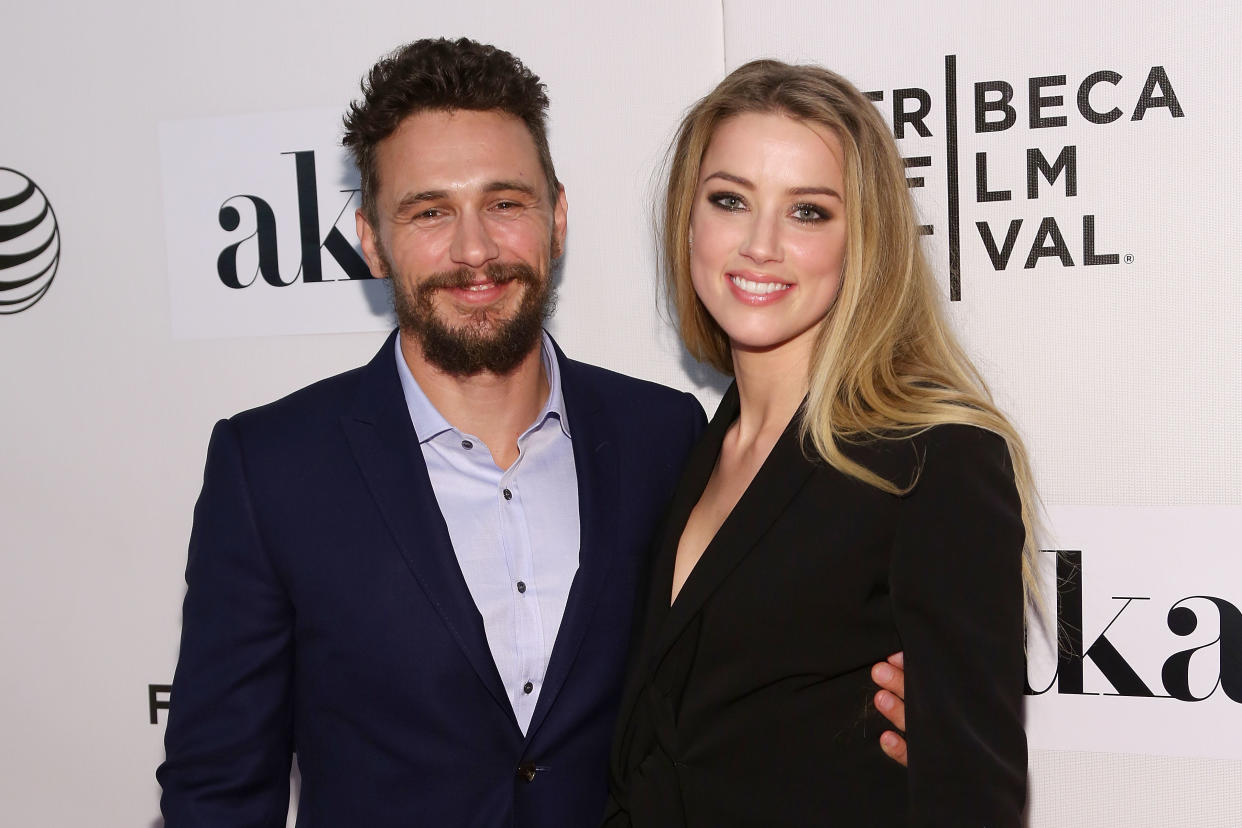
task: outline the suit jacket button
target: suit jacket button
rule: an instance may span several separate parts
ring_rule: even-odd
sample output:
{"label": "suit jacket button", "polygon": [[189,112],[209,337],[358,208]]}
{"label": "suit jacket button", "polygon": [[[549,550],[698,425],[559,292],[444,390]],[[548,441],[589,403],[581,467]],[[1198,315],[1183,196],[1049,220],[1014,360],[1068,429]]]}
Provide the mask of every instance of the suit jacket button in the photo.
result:
{"label": "suit jacket button", "polygon": [[524,762],[518,766],[517,771],[518,778],[528,783],[534,780],[536,773],[536,765],[532,762]]}

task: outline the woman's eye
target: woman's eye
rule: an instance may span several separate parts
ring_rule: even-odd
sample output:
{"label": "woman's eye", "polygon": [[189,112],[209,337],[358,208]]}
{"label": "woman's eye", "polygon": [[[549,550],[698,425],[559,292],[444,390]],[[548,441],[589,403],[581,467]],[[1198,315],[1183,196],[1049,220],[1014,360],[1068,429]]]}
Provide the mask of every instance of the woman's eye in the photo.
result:
{"label": "woman's eye", "polygon": [[708,197],[711,203],[727,211],[735,212],[744,209],[745,204],[741,197],[735,194],[729,193],[719,193]]}
{"label": "woman's eye", "polygon": [[821,209],[813,205],[807,204],[799,204],[794,207],[792,214],[797,221],[804,222],[817,222],[825,220],[827,216]]}

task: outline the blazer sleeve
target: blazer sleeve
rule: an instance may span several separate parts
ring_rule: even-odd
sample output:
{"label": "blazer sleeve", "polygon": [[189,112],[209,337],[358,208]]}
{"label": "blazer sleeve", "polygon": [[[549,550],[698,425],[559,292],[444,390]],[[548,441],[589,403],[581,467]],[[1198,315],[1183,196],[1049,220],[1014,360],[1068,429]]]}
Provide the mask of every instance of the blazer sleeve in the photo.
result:
{"label": "blazer sleeve", "polygon": [[291,689],[293,609],[258,532],[237,431],[230,421],[216,424],[209,446],[203,487],[195,509],[188,558],[180,654],[173,683],[165,741],[166,759],[156,773],[163,790],[161,805],[167,828],[227,827],[283,828],[286,822],[292,741]]}
{"label": "blazer sleeve", "polygon": [[905,655],[910,804],[912,825],[1002,828],[1023,825],[1027,754],[1023,724],[1024,672],[1024,620],[1021,554],[1025,535],[1012,468],[1003,438],[978,428],[956,425],[935,427],[921,439],[921,474],[914,489],[903,499],[892,561],[892,601]]}

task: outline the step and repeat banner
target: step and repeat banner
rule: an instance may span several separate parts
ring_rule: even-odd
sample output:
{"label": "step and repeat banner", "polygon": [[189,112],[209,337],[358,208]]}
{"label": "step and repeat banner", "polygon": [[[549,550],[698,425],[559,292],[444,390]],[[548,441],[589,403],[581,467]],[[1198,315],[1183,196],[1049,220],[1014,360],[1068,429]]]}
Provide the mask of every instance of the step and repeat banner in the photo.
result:
{"label": "step and repeat banner", "polygon": [[101,8],[54,2],[8,12],[0,43],[0,345],[3,349],[0,624],[1,810],[11,825],[160,826],[156,782],[178,642],[186,542],[212,422],[368,360],[393,324],[385,284],[368,278],[353,231],[359,179],[339,145],[341,115],[376,57],[415,37],[466,35],[511,49],[546,81],[552,101],[550,143],[571,209],[553,335],[575,357],[694,392],[711,412],[726,383],[685,355],[657,306],[652,213],[668,141],[683,110],[732,68],[760,55],[819,63],[852,78],[892,124],[948,310],[970,352],[1029,443],[1044,503],[1045,613],[1030,623],[1027,722],[1031,749],[1030,826],[1242,826],[1242,414],[1242,293],[1236,183],[1242,176],[1236,79],[1242,16],[1221,4],[1156,2],[1006,4],[897,2],[867,12],[839,3],[639,2],[612,7],[543,0],[517,8],[465,1],[452,8],[377,0],[362,10],[326,4],[149,4],[126,0]]}

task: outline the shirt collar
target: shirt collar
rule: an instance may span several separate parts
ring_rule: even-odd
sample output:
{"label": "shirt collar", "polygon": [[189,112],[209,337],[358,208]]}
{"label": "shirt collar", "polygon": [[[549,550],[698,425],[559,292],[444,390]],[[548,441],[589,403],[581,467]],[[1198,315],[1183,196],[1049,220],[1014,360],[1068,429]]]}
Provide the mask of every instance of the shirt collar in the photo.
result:
{"label": "shirt collar", "polygon": [[[432,404],[414,378],[403,356],[399,336],[394,338],[396,363],[399,377],[410,418],[421,445],[442,433],[455,429]],[[549,394],[542,409],[526,432],[541,424],[550,416],[556,418],[561,430],[568,439],[572,437],[570,430],[561,387],[559,364],[550,335],[544,330],[541,337],[541,362],[549,383]]]}

